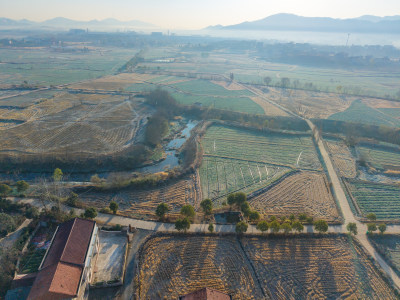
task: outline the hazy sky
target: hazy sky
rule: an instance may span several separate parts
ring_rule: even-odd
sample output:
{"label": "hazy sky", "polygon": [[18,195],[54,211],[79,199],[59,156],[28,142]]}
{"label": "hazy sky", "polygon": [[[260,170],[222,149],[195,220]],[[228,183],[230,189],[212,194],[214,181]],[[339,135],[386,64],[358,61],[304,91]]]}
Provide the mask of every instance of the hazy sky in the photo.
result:
{"label": "hazy sky", "polygon": [[226,25],[261,19],[270,15],[283,12],[296,14],[304,16],[319,16],[339,18],[349,18],[369,14],[380,16],[400,15],[400,0],[272,0],[158,0],[0,0],[0,17],[19,19],[25,18],[31,20],[40,21],[56,17],[64,17],[79,20],[114,18],[121,20],[139,20],[151,23],[165,28],[176,29],[199,29],[211,25],[221,24]]}

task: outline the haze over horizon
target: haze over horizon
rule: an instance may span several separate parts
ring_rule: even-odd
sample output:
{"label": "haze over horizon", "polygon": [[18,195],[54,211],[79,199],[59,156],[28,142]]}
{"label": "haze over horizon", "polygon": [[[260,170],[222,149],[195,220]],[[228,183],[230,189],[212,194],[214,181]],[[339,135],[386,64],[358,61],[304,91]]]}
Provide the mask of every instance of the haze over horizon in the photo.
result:
{"label": "haze over horizon", "polygon": [[388,16],[400,14],[400,0],[385,0],[385,5],[382,5],[382,1],[374,0],[355,0],[351,1],[343,0],[332,1],[306,0],[300,3],[295,0],[283,0],[278,3],[271,3],[261,0],[235,0],[231,1],[221,0],[217,2],[209,0],[199,1],[171,0],[167,2],[159,0],[149,0],[145,2],[136,0],[79,0],[71,0],[67,2],[59,0],[39,0],[35,1],[27,0],[0,0],[1,17],[13,19],[28,19],[34,21],[43,21],[58,17],[62,17],[81,21],[98,20],[113,18],[123,21],[138,20],[156,25],[162,28],[177,29],[201,29],[211,25],[230,25],[248,21],[258,20],[279,13],[289,13],[307,17],[327,17],[344,19],[359,17],[363,15]]}

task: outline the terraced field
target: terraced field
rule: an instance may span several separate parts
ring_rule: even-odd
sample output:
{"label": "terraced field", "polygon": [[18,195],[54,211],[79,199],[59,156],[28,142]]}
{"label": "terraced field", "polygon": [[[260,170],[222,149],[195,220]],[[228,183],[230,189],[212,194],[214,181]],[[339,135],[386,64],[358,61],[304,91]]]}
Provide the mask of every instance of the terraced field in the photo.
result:
{"label": "terraced field", "polygon": [[2,131],[0,138],[0,152],[7,153],[42,154],[66,153],[71,154],[83,153],[104,154],[114,153],[124,149],[133,143],[137,131],[145,120],[148,113],[145,107],[133,101],[127,101],[124,97],[104,95],[93,95],[61,93],[34,105],[29,106],[23,109],[12,110],[2,116],[20,120],[24,123],[9,127]]}
{"label": "terraced field", "polygon": [[400,185],[393,185],[361,181],[349,180],[348,185],[351,193],[353,197],[357,202],[363,214],[366,215],[369,213],[375,213],[378,219],[400,219]]}
{"label": "terraced field", "polygon": [[320,165],[311,137],[303,135],[295,135],[258,132],[244,129],[217,125],[212,125],[207,131],[201,142],[204,150],[203,160],[200,170],[200,174],[203,196],[213,199],[219,198],[231,192],[242,190],[248,193],[264,187],[296,167],[314,169],[320,169]]}
{"label": "terraced field", "polygon": [[393,266],[396,273],[400,274],[400,235],[388,234],[380,235],[382,234],[375,234],[368,236],[373,245],[378,251],[380,253],[384,256],[385,260],[388,261],[391,266]]}
{"label": "terraced field", "polygon": [[326,139],[326,143],[328,147],[328,151],[329,151],[333,159],[334,164],[339,171],[341,176],[348,178],[353,178],[357,176],[356,162],[349,148],[343,141]]}
{"label": "terraced field", "polygon": [[368,162],[372,164],[372,166],[378,169],[396,170],[400,170],[400,148],[395,146],[391,147],[381,147],[377,146],[375,147],[371,145],[363,145],[356,147],[359,152]]}
{"label": "terraced field", "polygon": [[361,248],[345,236],[311,237],[243,238],[239,240],[235,237],[161,235],[151,238],[144,246],[139,257],[139,272],[136,296],[142,299],[176,299],[180,296],[207,286],[232,295],[233,299],[382,299],[396,299],[394,292],[384,281]]}
{"label": "terraced field", "polygon": [[323,219],[331,223],[337,223],[341,221],[334,198],[329,188],[326,177],[323,173],[317,172],[302,171],[291,175],[287,177],[261,194],[249,200],[251,207],[266,216],[288,216],[291,214],[298,215],[304,213],[316,219]]}
{"label": "terraced field", "polygon": [[117,192],[97,192],[91,191],[80,194],[79,196],[82,201],[90,206],[98,208],[108,207],[111,201],[116,201],[119,205],[119,214],[140,219],[146,219],[153,220],[158,219],[155,214],[155,211],[158,204],[165,203],[170,207],[170,215],[173,216],[179,213],[181,207],[186,204],[190,204],[197,208],[201,200],[199,201],[194,182],[194,177],[190,177],[172,184],[146,190],[130,189],[124,189]]}

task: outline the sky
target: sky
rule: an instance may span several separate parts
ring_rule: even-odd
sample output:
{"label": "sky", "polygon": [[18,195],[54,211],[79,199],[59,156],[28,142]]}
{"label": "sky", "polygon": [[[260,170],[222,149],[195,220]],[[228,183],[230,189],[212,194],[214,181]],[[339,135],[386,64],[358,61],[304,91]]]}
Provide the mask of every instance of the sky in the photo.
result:
{"label": "sky", "polygon": [[228,25],[257,20],[278,13],[291,13],[303,16],[316,17],[351,18],[366,15],[387,16],[400,15],[400,0],[147,0],[146,0],[0,0],[0,17],[15,19],[27,19],[35,21],[42,21],[56,17],[63,17],[83,21],[97,19],[115,18],[123,21],[138,20],[150,23],[166,29],[200,29],[212,25]]}

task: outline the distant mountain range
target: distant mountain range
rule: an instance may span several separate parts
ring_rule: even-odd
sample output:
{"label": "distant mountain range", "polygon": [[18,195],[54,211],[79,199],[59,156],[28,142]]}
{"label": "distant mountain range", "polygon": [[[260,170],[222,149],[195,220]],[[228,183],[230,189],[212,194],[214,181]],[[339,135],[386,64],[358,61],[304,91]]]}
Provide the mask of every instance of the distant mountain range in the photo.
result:
{"label": "distant mountain range", "polygon": [[101,20],[81,21],[77,21],[60,17],[59,17],[41,22],[36,22],[24,19],[22,20],[14,20],[6,18],[0,18],[0,28],[6,27],[11,28],[24,28],[30,27],[32,28],[65,29],[80,28],[78,29],[95,28],[104,28],[102,29],[111,28],[136,28],[152,28],[156,27],[155,25],[136,20],[128,21],[120,21],[112,18]]}
{"label": "distant mountain range", "polygon": [[389,33],[400,34],[400,15],[395,16],[381,17],[366,15],[358,18],[348,19],[336,19],[324,17],[304,17],[291,14],[276,14],[260,20],[249,22],[245,22],[235,25],[225,26],[219,25],[207,27],[206,30],[264,30],[301,31],[324,32],[343,32],[350,33],[354,32],[365,33]]}

